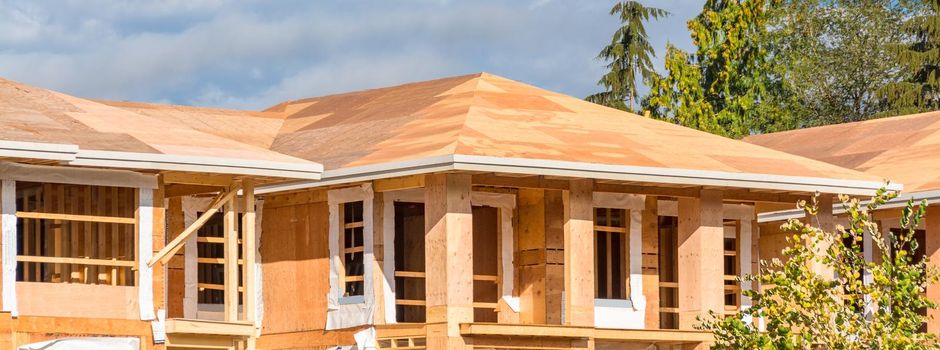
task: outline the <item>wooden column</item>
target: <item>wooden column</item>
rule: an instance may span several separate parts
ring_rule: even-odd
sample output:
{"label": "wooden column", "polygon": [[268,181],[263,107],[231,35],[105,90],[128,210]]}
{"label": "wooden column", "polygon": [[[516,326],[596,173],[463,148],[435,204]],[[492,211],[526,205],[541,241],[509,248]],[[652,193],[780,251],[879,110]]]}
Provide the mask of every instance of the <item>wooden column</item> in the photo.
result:
{"label": "wooden column", "polygon": [[[164,248],[167,240],[166,235],[166,205],[164,199],[165,187],[161,178],[158,189],[153,191],[152,216],[152,231],[151,238],[152,243],[151,250],[155,254]],[[167,309],[166,283],[167,279],[166,270],[161,268],[153,268],[152,274],[153,305],[155,309]],[[134,249],[137,249],[136,244]]]}
{"label": "wooden column", "polygon": [[643,294],[646,300],[646,306],[645,325],[646,329],[660,329],[660,323],[659,260],[658,198],[654,196],[647,196],[645,200],[645,206],[642,212],[642,252],[642,272]]}
{"label": "wooden column", "polygon": [[709,310],[722,313],[724,308],[723,285],[723,219],[722,192],[714,190],[702,190],[699,198],[678,198],[678,262],[679,328],[685,330],[692,330],[696,324],[696,316],[706,316]]}
{"label": "wooden column", "polygon": [[[834,231],[833,200],[832,195],[823,194],[818,197],[818,209],[817,218],[818,222],[811,222],[810,224],[819,226],[824,232],[831,233]],[[833,279],[835,276],[835,272],[833,268],[822,263],[814,261],[811,265],[811,270],[823,277],[827,279]],[[825,252],[828,248],[828,245],[821,245],[817,247],[817,251],[821,254]]]}
{"label": "wooden column", "polygon": [[593,190],[593,181],[588,179],[570,181],[569,190],[564,193],[564,249],[565,263],[564,267],[565,287],[565,301],[564,308],[566,325],[590,327],[594,325],[594,304],[595,292],[594,249]]}
{"label": "wooden column", "polygon": [[[167,266],[167,279],[168,283],[167,288],[168,291],[167,300],[168,305],[167,312],[167,318],[184,318],[185,278],[185,250],[179,250],[169,262]],[[182,197],[174,197],[169,198],[167,210],[167,229],[168,239],[171,240],[180,234],[185,228],[185,220],[182,205]]]}
{"label": "wooden column", "polygon": [[427,349],[469,349],[470,347],[460,335],[459,324],[473,322],[472,206],[470,201],[471,179],[470,174],[436,174],[425,176],[425,241],[426,291]]}
{"label": "wooden column", "polygon": [[385,287],[387,283],[385,279],[384,268],[385,255],[384,254],[384,243],[386,235],[384,232],[384,192],[374,192],[373,203],[373,269],[373,278],[372,276],[374,294],[375,306],[373,321],[376,325],[382,325],[386,324],[385,291]]}
{"label": "wooden column", "polygon": [[[925,224],[926,229],[925,236],[925,253],[930,263],[935,268],[940,268],[940,205],[929,205],[926,215]],[[933,308],[927,310],[929,319],[927,326],[927,332],[935,334],[940,333],[940,309]],[[928,286],[926,293],[928,299],[935,301],[940,300],[940,282]]]}
{"label": "wooden column", "polygon": [[228,200],[224,206],[223,216],[224,262],[224,282],[223,299],[224,321],[234,321],[238,320],[238,306],[239,302],[238,295],[238,278],[239,268],[237,263],[238,259],[238,252],[235,199],[233,198]]}
{"label": "wooden column", "polygon": [[516,258],[516,265],[518,269],[521,312],[519,321],[524,324],[561,324],[562,294],[564,287],[564,255],[563,195],[561,190],[520,189],[518,206],[519,228]]}

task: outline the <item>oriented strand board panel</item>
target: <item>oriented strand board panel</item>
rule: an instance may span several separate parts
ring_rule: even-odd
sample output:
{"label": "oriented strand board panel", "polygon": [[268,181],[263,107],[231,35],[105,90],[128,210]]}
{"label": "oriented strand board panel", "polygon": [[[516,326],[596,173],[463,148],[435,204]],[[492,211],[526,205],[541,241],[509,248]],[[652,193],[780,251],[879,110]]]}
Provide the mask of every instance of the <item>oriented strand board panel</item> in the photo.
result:
{"label": "oriented strand board panel", "polygon": [[[609,108],[487,73],[479,73],[377,89],[285,102],[265,111],[286,114],[283,125],[272,145],[272,150],[297,157],[322,162],[327,170],[453,154],[553,160],[621,165],[731,172],[873,180],[881,179],[828,164]],[[349,138],[349,134],[366,134],[371,137]]]}
{"label": "oriented strand board panel", "polygon": [[756,135],[745,138],[747,142],[865,172],[869,174],[903,184],[906,192],[916,192],[940,189],[940,111],[901,116],[760,135]]}
{"label": "oriented strand board panel", "polygon": [[[93,285],[74,283],[16,282],[17,299],[20,315],[29,316],[47,316],[106,319],[123,319],[134,320],[139,319],[138,297],[136,287],[130,286]],[[80,297],[82,302],[76,302],[76,297]]]}
{"label": "oriented strand board panel", "polygon": [[[171,107],[163,107],[164,113],[154,112],[156,107],[148,109],[144,106],[114,103],[108,104],[80,98],[0,78],[0,136],[0,140],[74,144],[85,150],[133,152],[187,156],[205,156],[294,163],[309,163],[299,159],[268,150],[266,146],[269,142],[243,135],[264,135],[264,130],[277,128],[281,121],[263,113],[233,113],[243,119],[218,122],[219,116],[207,117],[221,112]],[[259,122],[246,122],[245,118],[268,120],[276,125],[262,127]],[[223,127],[229,131],[208,131]]]}
{"label": "oriented strand board panel", "polygon": [[329,213],[326,201],[273,208],[263,207],[261,245],[264,309],[263,334],[270,334],[325,329],[327,300],[329,285],[328,221]]}

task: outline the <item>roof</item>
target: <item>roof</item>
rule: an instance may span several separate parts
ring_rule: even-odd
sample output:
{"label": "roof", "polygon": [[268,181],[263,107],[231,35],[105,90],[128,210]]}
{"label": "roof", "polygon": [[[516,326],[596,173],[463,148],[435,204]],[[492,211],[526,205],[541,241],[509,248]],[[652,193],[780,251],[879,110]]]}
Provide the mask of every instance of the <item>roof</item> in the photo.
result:
{"label": "roof", "polygon": [[[868,193],[882,184],[880,177],[609,108],[484,72],[383,88],[285,102],[259,112],[143,103],[87,100],[0,79],[0,140],[67,143],[77,146],[79,155],[114,158],[110,151],[139,155],[166,155],[178,159],[188,157],[226,159],[233,164],[246,161],[304,168],[315,162],[323,163],[323,180],[299,184],[306,187],[438,171],[457,170],[591,178],[644,183],[728,187],[808,192],[815,191],[855,194]],[[113,164],[97,158],[97,164]],[[0,157],[5,146],[0,142]]]}
{"label": "roof", "polygon": [[940,111],[796,130],[746,137],[745,141],[841,166],[858,170],[904,184],[905,191],[910,193],[940,190]]}
{"label": "roof", "polygon": [[[661,182],[669,181],[677,183],[759,188],[785,188],[760,182],[823,183],[811,179],[841,179],[863,181],[854,185],[878,188],[882,178],[821,162],[609,108],[490,74],[479,73],[384,88],[284,102],[265,111],[284,114],[284,121],[270,149],[289,155],[322,162],[327,170],[323,178],[351,179],[360,174],[429,167],[438,170],[463,169],[491,170],[496,162],[504,169],[513,166],[523,173],[550,168],[555,175],[571,174],[576,170],[589,177],[602,173],[630,173],[635,176],[616,179]],[[474,163],[476,167],[458,166],[454,163]],[[731,181],[747,177],[747,183]]]}
{"label": "roof", "polygon": [[169,118],[167,113],[156,116],[135,111],[131,108],[118,108],[113,105],[80,98],[7,80],[0,79],[0,147],[0,156],[19,158],[46,158],[78,165],[163,170],[196,171],[308,179],[318,179],[323,166],[314,162],[278,153],[260,145],[240,141],[215,132],[192,126],[193,121],[179,122],[194,117],[197,113],[187,113],[187,117]]}

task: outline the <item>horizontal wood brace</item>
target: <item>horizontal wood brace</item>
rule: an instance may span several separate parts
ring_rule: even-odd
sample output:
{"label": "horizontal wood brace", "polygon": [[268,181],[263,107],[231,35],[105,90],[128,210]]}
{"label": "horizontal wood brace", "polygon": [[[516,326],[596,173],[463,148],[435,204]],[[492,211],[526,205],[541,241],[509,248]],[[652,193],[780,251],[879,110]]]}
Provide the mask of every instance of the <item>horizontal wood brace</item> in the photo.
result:
{"label": "horizontal wood brace", "polygon": [[31,256],[17,255],[17,262],[49,263],[58,264],[69,264],[86,265],[103,266],[126,267],[134,268],[136,264],[135,261],[126,260],[106,259],[77,258],[61,257]]}
{"label": "horizontal wood brace", "polygon": [[23,219],[38,219],[59,220],[68,221],[91,222],[105,223],[128,224],[132,225],[136,223],[136,218],[117,217],[89,215],[65,214],[52,213],[30,212],[18,211],[16,214],[17,217]]}

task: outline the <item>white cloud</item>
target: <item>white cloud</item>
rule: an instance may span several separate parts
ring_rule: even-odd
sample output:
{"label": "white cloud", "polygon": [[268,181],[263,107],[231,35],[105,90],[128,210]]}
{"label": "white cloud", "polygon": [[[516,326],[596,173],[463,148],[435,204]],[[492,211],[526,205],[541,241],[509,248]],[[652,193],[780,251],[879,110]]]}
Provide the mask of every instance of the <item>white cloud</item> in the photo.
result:
{"label": "white cloud", "polygon": [[[618,23],[607,14],[609,2],[566,2],[535,0],[523,3],[488,1],[420,1],[367,3],[286,1],[120,1],[15,2],[0,0],[0,76],[86,97],[154,101],[246,108],[263,108],[282,100],[482,71],[487,71],[577,96],[592,93],[603,66],[593,58]],[[688,42],[684,24],[688,13],[697,14],[701,1],[672,1],[654,4],[671,10],[677,15],[648,27],[654,43],[661,52],[667,38],[674,42]]]}

